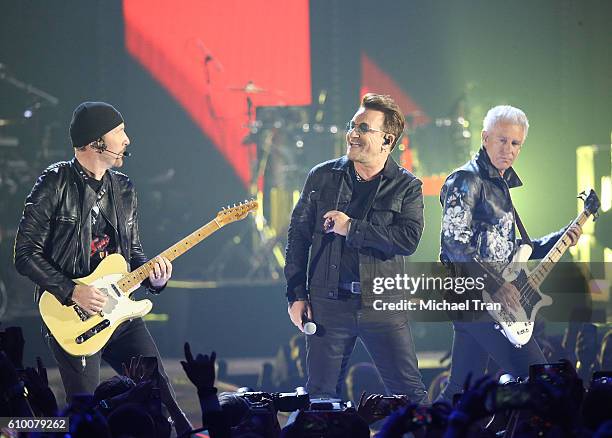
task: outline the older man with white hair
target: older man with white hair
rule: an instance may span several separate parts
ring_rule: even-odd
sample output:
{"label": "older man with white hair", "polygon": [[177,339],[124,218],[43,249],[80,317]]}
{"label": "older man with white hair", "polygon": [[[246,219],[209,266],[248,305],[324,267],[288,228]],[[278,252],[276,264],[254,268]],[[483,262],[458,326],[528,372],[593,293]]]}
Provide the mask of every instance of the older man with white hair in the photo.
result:
{"label": "older man with white hair", "polygon": [[[440,260],[454,270],[456,274],[476,276],[481,274],[476,260],[495,266],[506,266],[512,259],[520,244],[530,243],[533,249],[531,259],[543,258],[561,236],[565,229],[536,240],[530,240],[518,217],[510,196],[510,189],[523,185],[512,166],[518,156],[525,141],[529,126],[528,120],[523,110],[507,105],[492,107],[483,120],[482,147],[474,158],[448,176],[441,190],[440,199],[443,209]],[[449,401],[455,393],[460,393],[469,374],[475,379],[484,374],[489,356],[493,359],[501,369],[516,376],[527,376],[530,364],[547,362],[534,338],[518,350],[495,327],[494,320],[485,312],[467,314],[460,315],[453,323],[454,333],[451,372],[448,384],[440,397]],[[517,309],[520,304],[519,291],[510,283],[495,286],[489,275],[487,286],[496,301],[510,309]],[[580,226],[574,225],[569,231],[572,246],[576,244],[581,233]],[[519,227],[521,239],[516,236],[515,225]]]}

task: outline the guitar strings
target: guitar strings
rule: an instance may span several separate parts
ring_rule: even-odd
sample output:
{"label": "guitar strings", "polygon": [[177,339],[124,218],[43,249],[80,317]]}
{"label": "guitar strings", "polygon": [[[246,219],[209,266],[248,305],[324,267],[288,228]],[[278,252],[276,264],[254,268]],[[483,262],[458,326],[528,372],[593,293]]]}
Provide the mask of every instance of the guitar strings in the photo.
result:
{"label": "guitar strings", "polygon": [[[526,282],[519,290],[519,296],[520,294],[519,302],[523,305],[527,304],[535,294],[536,292],[535,288],[531,284],[528,278]],[[580,223],[580,226],[584,224],[588,218],[584,211],[581,214],[572,224]],[[564,235],[559,239],[564,245],[570,245],[563,240],[566,236],[565,232]],[[550,263],[555,263],[555,261],[548,257],[541,263],[545,263],[547,261]]]}

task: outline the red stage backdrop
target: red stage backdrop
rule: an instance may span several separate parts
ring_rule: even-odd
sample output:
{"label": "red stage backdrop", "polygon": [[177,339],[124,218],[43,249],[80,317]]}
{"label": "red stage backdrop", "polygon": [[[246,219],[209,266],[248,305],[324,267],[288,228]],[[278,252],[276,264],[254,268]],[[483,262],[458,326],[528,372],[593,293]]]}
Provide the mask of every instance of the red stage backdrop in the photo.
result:
{"label": "red stage backdrop", "polygon": [[308,0],[223,0],[185,0],[173,3],[159,0],[124,0],[123,7],[126,27],[125,34],[127,51],[136,59],[165,87],[231,164],[239,178],[247,185],[251,178],[252,145],[243,145],[242,141],[248,132],[247,94],[236,89],[247,87],[258,93],[248,94],[253,103],[252,118],[257,106],[280,105],[309,105],[311,101],[309,14]]}

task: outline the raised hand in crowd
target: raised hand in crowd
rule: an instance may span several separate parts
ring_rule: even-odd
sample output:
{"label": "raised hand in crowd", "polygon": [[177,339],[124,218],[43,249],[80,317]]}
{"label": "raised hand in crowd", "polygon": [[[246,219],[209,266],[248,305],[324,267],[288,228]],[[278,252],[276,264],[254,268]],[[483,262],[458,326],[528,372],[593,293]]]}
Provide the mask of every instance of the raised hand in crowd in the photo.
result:
{"label": "raised hand in crowd", "polygon": [[37,415],[50,417],[57,415],[58,407],[56,398],[48,383],[47,371],[40,357],[36,357],[37,368],[30,367],[26,368],[24,374],[25,384],[28,390],[30,400],[32,407]]}
{"label": "raised hand in crowd", "polygon": [[[165,378],[160,375],[158,358],[154,356],[139,356],[131,358],[129,364],[123,363],[123,374],[137,383],[137,387],[132,389],[135,393],[136,398],[142,392],[143,397],[148,397],[148,400],[155,401],[159,398],[170,414],[173,419],[178,418],[179,420],[184,417],[176,404],[172,402],[174,399],[170,386],[161,380]],[[185,421],[179,424],[175,423],[175,427],[182,431],[190,431],[192,426]],[[148,383],[144,385],[139,385],[144,382]]]}
{"label": "raised hand in crowd", "polygon": [[215,378],[215,367],[216,353],[213,351],[210,356],[199,354],[194,358],[192,354],[190,346],[187,341],[184,346],[185,360],[180,362],[188,378],[196,387],[200,391],[212,390],[214,388]]}
{"label": "raised hand in crowd", "polygon": [[185,342],[184,347],[185,361],[180,362],[187,376],[197,389],[202,415],[202,424],[207,427],[211,438],[229,438],[231,435],[231,429],[223,413],[218,399],[216,395],[217,390],[214,386],[215,380],[215,367],[216,353],[213,351],[210,356],[199,354],[194,358],[189,342]]}
{"label": "raised hand in crowd", "polygon": [[366,397],[366,393],[367,392],[363,391],[360,398],[357,408],[357,412],[360,417],[364,419],[369,425],[383,418],[375,414],[375,408],[377,404],[378,400],[383,398],[383,394],[371,394]]}
{"label": "raised hand in crowd", "polygon": [[152,380],[154,371],[151,367],[148,368],[144,366],[143,356],[139,356],[137,357],[131,357],[129,364],[124,363],[122,364],[123,370],[123,375],[130,378],[135,383],[137,383],[148,380]]}
{"label": "raised hand in crowd", "polygon": [[111,411],[120,406],[129,403],[145,404],[149,402],[153,395],[154,385],[152,380],[143,380],[124,392],[107,399],[105,399],[103,405],[107,411]]}

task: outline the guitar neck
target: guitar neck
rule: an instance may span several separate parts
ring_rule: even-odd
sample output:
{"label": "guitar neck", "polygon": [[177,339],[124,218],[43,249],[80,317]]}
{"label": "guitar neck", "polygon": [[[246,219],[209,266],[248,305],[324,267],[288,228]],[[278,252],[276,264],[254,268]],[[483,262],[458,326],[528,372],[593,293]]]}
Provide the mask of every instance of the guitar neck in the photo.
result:
{"label": "guitar neck", "polygon": [[[163,256],[167,258],[171,261],[185,253],[213,233],[222,227],[215,219],[195,231],[169,248],[162,252],[159,256]],[[140,267],[121,278],[117,284],[124,293],[127,293],[146,279],[154,268],[155,259],[151,259]]]}
{"label": "guitar neck", "polygon": [[[533,287],[539,288],[541,284],[546,278],[553,268],[556,263],[560,260],[571,244],[571,239],[566,231],[533,271],[532,270],[529,276],[529,280]],[[577,224],[583,226],[591,215],[585,210],[575,219],[572,225]]]}

